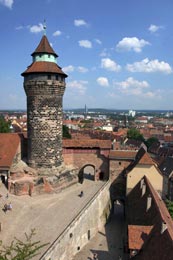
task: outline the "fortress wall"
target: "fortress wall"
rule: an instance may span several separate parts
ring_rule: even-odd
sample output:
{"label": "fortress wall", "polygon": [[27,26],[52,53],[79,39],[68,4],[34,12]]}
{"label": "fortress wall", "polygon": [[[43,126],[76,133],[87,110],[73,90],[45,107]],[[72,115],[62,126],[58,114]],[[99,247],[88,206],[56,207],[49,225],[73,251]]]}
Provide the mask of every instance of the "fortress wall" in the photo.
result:
{"label": "fortress wall", "polygon": [[109,179],[109,162],[108,158],[103,155],[98,152],[100,151],[89,150],[88,152],[84,150],[80,150],[79,148],[79,150],[72,153],[73,152],[69,153],[65,152],[63,154],[64,162],[67,166],[68,165],[72,164],[79,168],[79,171],[83,166],[87,165],[91,165],[95,166],[96,171],[99,172],[104,172],[105,176],[105,178]]}
{"label": "fortress wall", "polygon": [[76,217],[66,228],[63,232],[40,259],[41,260],[69,260],[86,245],[91,238],[95,236],[98,231],[106,222],[110,212],[111,207],[110,194],[109,192],[110,184],[109,180],[95,195],[81,211]]}

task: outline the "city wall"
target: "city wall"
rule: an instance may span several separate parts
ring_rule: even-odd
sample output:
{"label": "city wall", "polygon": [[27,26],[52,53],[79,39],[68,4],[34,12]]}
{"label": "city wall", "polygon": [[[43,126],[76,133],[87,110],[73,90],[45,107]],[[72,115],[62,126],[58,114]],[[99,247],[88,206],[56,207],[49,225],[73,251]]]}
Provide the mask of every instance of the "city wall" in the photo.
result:
{"label": "city wall", "polygon": [[63,155],[64,161],[66,165],[74,165],[80,169],[87,165],[93,165],[95,168],[95,174],[99,174],[97,173],[102,172],[104,173],[104,179],[109,179],[109,162],[107,154],[107,150],[106,152],[97,150],[98,149],[64,149],[63,151]]}
{"label": "city wall", "polygon": [[86,245],[91,238],[95,236],[98,231],[106,222],[110,212],[111,207],[110,194],[109,190],[110,186],[110,182],[108,180],[102,187],[93,197],[88,203],[75,218],[71,222],[54,242],[40,259],[41,260],[69,260]]}

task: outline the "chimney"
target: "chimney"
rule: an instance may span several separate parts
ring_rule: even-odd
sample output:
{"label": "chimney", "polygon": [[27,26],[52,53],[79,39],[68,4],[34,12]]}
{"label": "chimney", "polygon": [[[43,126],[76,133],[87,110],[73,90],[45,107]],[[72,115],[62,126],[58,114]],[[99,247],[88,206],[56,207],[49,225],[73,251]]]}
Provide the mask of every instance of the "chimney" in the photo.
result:
{"label": "chimney", "polygon": [[143,183],[142,188],[142,196],[145,194],[146,190],[146,185],[147,184]]}
{"label": "chimney", "polygon": [[140,184],[140,185],[141,190],[144,182],[144,179],[141,179]]}
{"label": "chimney", "polygon": [[163,221],[162,224],[161,229],[161,233],[162,235],[167,228],[167,226],[166,222]]}
{"label": "chimney", "polygon": [[150,209],[152,201],[152,198],[150,194],[149,195],[147,198],[147,207],[146,211],[148,211]]}

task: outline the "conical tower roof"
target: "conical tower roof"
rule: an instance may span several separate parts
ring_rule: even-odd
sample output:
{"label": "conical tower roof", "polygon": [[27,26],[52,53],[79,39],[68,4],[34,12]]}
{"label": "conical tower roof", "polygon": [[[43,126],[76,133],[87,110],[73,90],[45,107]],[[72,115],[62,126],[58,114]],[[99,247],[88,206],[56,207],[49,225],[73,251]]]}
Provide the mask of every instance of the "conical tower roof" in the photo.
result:
{"label": "conical tower roof", "polygon": [[35,54],[42,53],[52,54],[56,56],[57,58],[58,56],[54,51],[53,49],[49,43],[48,39],[47,39],[46,35],[43,35],[43,36],[39,44],[35,50],[31,55],[34,56]]}
{"label": "conical tower roof", "polygon": [[[64,75],[62,76],[67,77],[67,75],[62,71],[61,67],[57,65],[56,60],[56,59],[58,56],[54,51],[49,42],[45,34],[43,36],[39,44],[35,50],[31,55],[33,56],[33,61],[31,65],[20,75],[25,76],[28,74],[41,73],[54,73]],[[54,58],[50,57],[50,58],[46,56],[50,54],[54,56]],[[42,57],[44,58],[40,57],[38,56],[44,56]]]}

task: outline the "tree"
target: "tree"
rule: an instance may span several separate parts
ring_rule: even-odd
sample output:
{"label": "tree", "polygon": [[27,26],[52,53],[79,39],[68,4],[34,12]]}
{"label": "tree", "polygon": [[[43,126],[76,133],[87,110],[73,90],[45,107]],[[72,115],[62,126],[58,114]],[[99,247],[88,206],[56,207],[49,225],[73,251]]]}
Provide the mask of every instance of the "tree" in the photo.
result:
{"label": "tree", "polygon": [[165,202],[168,210],[172,218],[173,218],[173,201],[167,200]]}
{"label": "tree", "polygon": [[69,128],[65,125],[63,125],[63,138],[66,138],[71,139],[71,134],[69,132]]}
{"label": "tree", "polygon": [[136,140],[143,141],[145,140],[143,136],[138,129],[134,128],[132,128],[128,130],[127,133],[127,138]]}
{"label": "tree", "polygon": [[0,133],[6,133],[10,132],[10,122],[8,121],[9,122],[5,121],[5,120],[1,115],[0,120]]}
{"label": "tree", "polygon": [[147,148],[149,148],[153,143],[157,143],[160,141],[155,137],[151,137],[149,138],[148,138],[146,142]]}
{"label": "tree", "polygon": [[9,246],[3,246],[1,240],[0,256],[0,260],[29,260],[38,255],[39,254],[39,250],[45,246],[49,244],[41,244],[40,241],[34,242],[32,242],[32,239],[35,234],[35,232],[34,228],[28,236],[25,232],[25,235],[26,241],[22,242],[24,241],[19,240],[16,238],[13,240]]}

